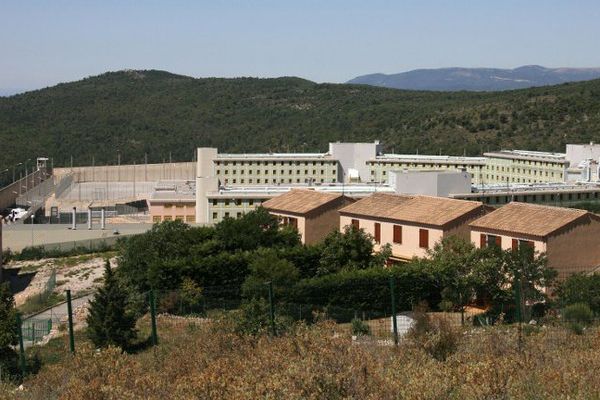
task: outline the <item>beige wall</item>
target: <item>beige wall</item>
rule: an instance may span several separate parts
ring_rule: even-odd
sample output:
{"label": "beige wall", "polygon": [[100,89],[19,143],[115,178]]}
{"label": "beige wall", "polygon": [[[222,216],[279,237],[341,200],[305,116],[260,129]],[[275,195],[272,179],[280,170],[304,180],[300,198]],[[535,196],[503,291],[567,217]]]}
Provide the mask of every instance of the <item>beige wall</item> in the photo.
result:
{"label": "beige wall", "polygon": [[523,236],[516,235],[516,236],[507,235],[503,235],[498,233],[487,231],[472,229],[471,232],[471,240],[476,248],[480,248],[480,240],[481,234],[492,235],[501,237],[501,248],[504,250],[508,250],[512,249],[512,239],[533,241],[534,245],[534,250],[539,253],[545,253],[547,247],[545,242],[539,239],[535,239],[531,237]]}
{"label": "beige wall", "polygon": [[306,223],[306,219],[303,217],[296,215],[287,213],[283,213],[279,212],[269,211],[270,214],[278,217],[283,219],[286,218],[295,218],[297,221],[297,230],[301,237],[301,242],[306,245],[306,230],[307,228]]}
{"label": "beige wall", "polygon": [[[375,250],[379,250],[384,245],[389,243],[392,248],[392,255],[397,258],[408,259],[415,257],[425,257],[428,249],[419,247],[419,229],[427,229],[429,232],[429,248],[433,248],[434,244],[440,241],[445,233],[440,229],[414,225],[410,225],[402,222],[395,223],[363,218],[358,218],[342,215],[340,218],[340,229],[343,230],[345,226],[351,225],[351,219],[358,219],[360,228],[374,237],[375,236],[374,225],[378,221],[381,225],[381,245],[375,244]],[[402,244],[393,243],[393,225],[402,225]]]}
{"label": "beige wall", "polygon": [[548,238],[547,254],[549,266],[555,268],[559,274],[559,278],[565,278],[574,273],[591,271],[600,266],[600,222],[596,219],[590,217],[581,221],[581,223],[564,230],[558,232],[554,235]]}
{"label": "beige wall", "polygon": [[153,222],[161,222],[167,220],[174,220],[179,219],[189,223],[195,222],[195,212],[196,206],[194,201],[189,202],[159,202],[161,203],[151,202],[149,208],[150,213]]}

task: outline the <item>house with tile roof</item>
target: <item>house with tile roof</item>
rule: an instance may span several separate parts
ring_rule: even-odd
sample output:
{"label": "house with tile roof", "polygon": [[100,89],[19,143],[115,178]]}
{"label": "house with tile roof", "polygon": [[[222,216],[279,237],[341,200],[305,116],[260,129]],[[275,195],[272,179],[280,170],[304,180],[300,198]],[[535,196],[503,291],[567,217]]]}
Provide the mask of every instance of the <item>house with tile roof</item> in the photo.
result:
{"label": "house with tile roof", "polygon": [[262,204],[271,214],[277,217],[282,225],[290,225],[297,229],[301,237],[302,244],[313,244],[322,240],[330,233],[339,228],[339,209],[354,202],[354,200],[345,196],[340,193],[326,193],[309,189],[294,189],[270,199]]}
{"label": "house with tile roof", "polygon": [[414,257],[424,257],[431,248],[444,237],[454,235],[462,237],[468,241],[470,237],[469,223],[485,214],[488,209],[480,202],[419,195],[402,195],[377,193],[340,209],[340,230],[348,225],[352,225],[372,235],[375,242],[375,250],[379,250],[383,246],[387,244],[391,245],[393,260],[406,261]]}
{"label": "house with tile roof", "polygon": [[525,245],[533,247],[536,252],[546,254],[549,266],[557,270],[560,278],[565,278],[575,272],[590,272],[600,267],[600,216],[584,210],[530,204],[526,203],[512,202],[470,223],[471,231],[471,239],[477,247],[496,245],[504,249],[516,249]]}

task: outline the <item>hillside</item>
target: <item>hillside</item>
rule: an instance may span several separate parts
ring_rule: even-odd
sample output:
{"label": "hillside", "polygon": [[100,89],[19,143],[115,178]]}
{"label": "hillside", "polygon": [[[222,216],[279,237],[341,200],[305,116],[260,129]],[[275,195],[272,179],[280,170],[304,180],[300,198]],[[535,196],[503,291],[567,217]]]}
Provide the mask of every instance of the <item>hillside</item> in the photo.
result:
{"label": "hillside", "polygon": [[563,150],[566,142],[586,142],[600,138],[600,80],[540,88],[491,93],[404,91],[358,85],[319,84],[296,78],[260,79],[249,78],[229,79],[196,79],[158,71],[123,71],[106,74],[6,98],[0,98],[0,140],[5,149],[0,158],[0,171],[25,159],[43,155],[53,157],[55,165],[67,165],[72,154],[75,165],[90,164],[94,155],[96,164],[115,163],[117,150],[122,153],[122,162],[142,161],[146,152],[150,162],[168,159],[170,151],[174,160],[191,160],[195,146],[216,146],[222,151],[240,152],[271,151],[325,151],[330,140],[362,141],[383,140],[387,151],[425,153],[478,154],[485,150],[511,147],[544,150]]}
{"label": "hillside", "polygon": [[600,68],[547,68],[534,65],[509,69],[487,68],[455,68],[421,69],[395,74],[370,74],[357,77],[347,82],[353,84],[365,84],[374,86],[399,89],[416,90],[457,91],[463,90],[474,91],[494,91],[509,90],[551,85],[595,79],[600,78]]}

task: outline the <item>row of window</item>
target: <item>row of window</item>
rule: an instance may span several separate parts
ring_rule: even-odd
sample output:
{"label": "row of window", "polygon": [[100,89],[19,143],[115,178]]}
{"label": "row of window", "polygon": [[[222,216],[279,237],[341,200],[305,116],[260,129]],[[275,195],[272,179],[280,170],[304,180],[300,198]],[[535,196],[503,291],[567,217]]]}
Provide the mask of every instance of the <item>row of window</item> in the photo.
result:
{"label": "row of window", "polygon": [[[232,175],[236,175],[238,171],[234,169],[230,171]],[[301,175],[303,170],[296,170],[296,175]],[[253,175],[254,170],[248,170],[247,173],[249,175]],[[321,176],[326,174],[325,170],[321,169],[320,172]],[[217,175],[221,175],[221,170],[217,168],[216,173]],[[317,170],[312,169],[312,175],[317,175]],[[229,170],[223,170],[224,175],[229,175]],[[247,172],[244,170],[240,170],[240,175],[243,175]],[[256,170],[256,175],[261,175],[261,170]],[[264,175],[269,175],[269,170],[264,170]],[[277,170],[272,170],[272,175],[277,175]],[[280,170],[280,175],[285,175],[285,170]],[[293,170],[288,170],[288,175],[293,175]],[[309,170],[304,170],[303,172],[305,175],[309,174]],[[330,172],[333,175],[337,174],[335,169]]]}
{"label": "row of window", "polygon": [[[429,248],[429,229],[419,229],[419,247],[425,249]],[[393,240],[392,238],[394,244],[402,244],[403,240],[403,230],[401,225],[393,225]],[[374,232],[374,239],[377,244],[381,244],[381,224],[377,222],[374,222],[373,230]],[[360,221],[357,219],[351,219],[351,225],[357,229],[360,229]]]}
{"label": "row of window", "polygon": [[184,216],[182,215],[178,215],[174,217],[172,216],[153,216],[152,218],[152,222],[154,223],[158,223],[166,221],[171,221],[175,220],[182,221],[188,223],[194,223],[195,221],[195,216],[193,215]]}
{"label": "row of window", "polygon": [[[216,221],[218,218],[218,213],[213,211],[212,216],[213,221]],[[228,212],[225,212],[224,215],[225,219],[226,218],[232,217],[232,213]],[[235,213],[236,218],[240,218],[242,216],[242,212],[239,212]]]}
{"label": "row of window", "polygon": [[[311,161],[302,161],[304,162],[298,161],[215,161],[216,166],[222,165],[226,166],[231,165],[235,166],[238,165],[258,166],[262,165],[266,166],[270,165],[274,166],[279,165],[283,166],[284,165],[302,165],[306,166],[311,165],[315,166],[318,165],[324,166],[326,161]],[[332,161],[326,163],[329,164],[334,165],[338,162],[330,162]]]}
{"label": "row of window", "polygon": [[[480,234],[480,247],[482,248],[495,246],[501,248],[502,248],[502,238],[501,236],[486,234]],[[534,243],[533,241],[511,238],[511,250],[517,250],[525,246],[529,247],[534,248]]]}
{"label": "row of window", "polygon": [[579,192],[580,193],[566,193],[552,194],[514,195],[508,196],[504,195],[492,196],[480,196],[470,199],[487,203],[502,203],[511,201],[526,202],[539,202],[544,203],[544,202],[584,200],[600,199],[600,192],[587,192],[583,193]]}
{"label": "row of window", "polygon": [[228,206],[232,205],[239,206],[245,205],[250,206],[259,205],[267,199],[241,199],[212,199],[212,206]]}
{"label": "row of window", "polygon": [[[291,178],[286,179],[284,178],[272,178],[270,183],[268,177],[261,181],[261,178],[247,178],[247,183],[245,178],[241,178],[239,181],[240,184],[246,184],[244,183],[253,184],[260,184],[262,183],[267,184],[271,183],[275,184],[280,183],[286,183],[286,180],[288,184],[294,183],[314,183],[316,182],[325,183],[325,179],[321,178],[318,180],[314,178],[296,178],[295,180]],[[238,178],[229,179],[224,179],[224,184],[236,184],[238,183]],[[333,178],[328,180],[328,182],[335,183],[337,179]]]}
{"label": "row of window", "polygon": [[[186,205],[181,203],[176,203],[174,204],[170,203],[166,203],[162,206],[166,209],[169,209],[174,207],[180,209],[185,209],[186,207]],[[194,208],[195,208],[195,204],[191,204],[187,207]]]}
{"label": "row of window", "polygon": [[[512,167],[513,168],[506,166],[506,171],[504,166],[489,166],[485,169],[492,171],[497,170],[495,171],[504,172],[521,173],[531,175],[533,171],[533,175],[537,175],[537,171],[540,169],[531,168],[533,169],[518,168]],[[548,172],[546,169],[546,176],[548,176]],[[552,176],[554,176],[554,172],[552,172]],[[557,169],[561,171],[563,170],[561,169]],[[541,172],[540,170],[540,174],[541,176]]]}
{"label": "row of window", "polygon": [[462,164],[454,164],[432,163],[415,163],[393,162],[368,162],[367,164],[373,167],[400,167],[411,168],[409,167],[417,168],[421,167],[428,168],[454,168],[458,169],[462,168],[469,169],[483,168],[483,165],[475,165],[477,166]]}

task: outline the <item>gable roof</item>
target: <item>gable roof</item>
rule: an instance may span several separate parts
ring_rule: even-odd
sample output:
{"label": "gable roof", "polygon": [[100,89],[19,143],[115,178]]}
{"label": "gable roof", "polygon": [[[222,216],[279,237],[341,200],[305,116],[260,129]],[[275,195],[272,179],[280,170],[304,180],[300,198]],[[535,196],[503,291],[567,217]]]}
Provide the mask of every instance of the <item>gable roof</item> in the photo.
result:
{"label": "gable roof", "polygon": [[500,231],[540,237],[544,237],[586,215],[593,215],[587,211],[568,208],[512,202],[472,222],[470,226],[476,229],[483,229]]}
{"label": "gable roof", "polygon": [[340,209],[340,213],[376,218],[381,218],[435,226],[443,226],[477,209],[483,209],[483,204],[480,202],[419,195],[414,196],[377,193]]}
{"label": "gable roof", "polygon": [[285,193],[270,199],[263,203],[262,206],[269,210],[283,212],[298,214],[306,214],[316,210],[340,199],[345,196],[338,193],[326,193],[305,189],[293,189]]}

